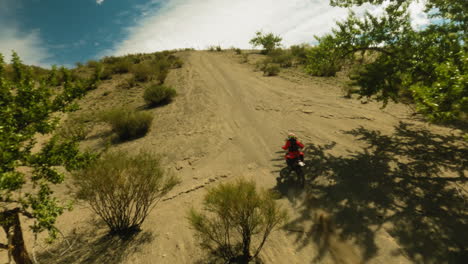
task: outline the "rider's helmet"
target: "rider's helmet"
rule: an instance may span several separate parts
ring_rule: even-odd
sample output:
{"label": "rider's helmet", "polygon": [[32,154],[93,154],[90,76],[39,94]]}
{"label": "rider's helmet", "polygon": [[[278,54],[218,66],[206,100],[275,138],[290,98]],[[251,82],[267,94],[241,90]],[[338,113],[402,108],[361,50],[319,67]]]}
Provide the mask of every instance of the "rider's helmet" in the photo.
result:
{"label": "rider's helmet", "polygon": [[297,137],[294,133],[290,132],[289,134],[288,132],[288,139],[297,139]]}

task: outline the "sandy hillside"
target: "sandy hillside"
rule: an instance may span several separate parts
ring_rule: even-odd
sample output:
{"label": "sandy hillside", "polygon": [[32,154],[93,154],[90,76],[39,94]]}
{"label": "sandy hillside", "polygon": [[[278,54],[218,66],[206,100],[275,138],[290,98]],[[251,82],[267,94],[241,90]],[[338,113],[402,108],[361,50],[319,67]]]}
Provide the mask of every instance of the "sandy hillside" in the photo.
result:
{"label": "sandy hillside", "polygon": [[[338,80],[307,77],[299,72],[287,71],[276,77],[264,77],[261,72],[255,72],[252,65],[240,63],[240,58],[230,53],[191,52],[182,54],[186,62],[183,68],[171,71],[167,81],[177,89],[179,95],[173,103],[156,109],[144,110],[154,113],[155,119],[150,133],[143,138],[111,146],[131,152],[147,149],[163,155],[165,165],[183,180],[150,215],[143,225],[143,231],[130,242],[105,236],[106,229],[84,205],[79,204],[59,218],[58,225],[71,245],[62,240],[51,246],[36,245],[37,257],[40,263],[203,263],[205,254],[199,249],[185,217],[190,206],[199,208],[207,187],[242,176],[255,179],[259,187],[278,190],[283,196],[279,201],[290,213],[289,225],[271,236],[261,255],[264,263],[458,263],[467,256],[467,220],[465,175],[468,154],[466,145],[456,140],[459,131],[427,124],[410,117],[411,110],[402,105],[393,105],[381,110],[381,104],[343,98]],[[301,190],[293,181],[278,183],[276,179],[285,166],[280,147],[288,131],[294,131],[306,145],[307,187]],[[81,102],[84,109],[96,109],[107,104],[124,104],[142,108],[141,87],[123,91],[115,86],[116,82],[107,82]],[[102,137],[109,128],[97,127],[83,143],[84,147],[99,148],[104,145]],[[103,91],[110,91],[109,95],[103,97]]]}

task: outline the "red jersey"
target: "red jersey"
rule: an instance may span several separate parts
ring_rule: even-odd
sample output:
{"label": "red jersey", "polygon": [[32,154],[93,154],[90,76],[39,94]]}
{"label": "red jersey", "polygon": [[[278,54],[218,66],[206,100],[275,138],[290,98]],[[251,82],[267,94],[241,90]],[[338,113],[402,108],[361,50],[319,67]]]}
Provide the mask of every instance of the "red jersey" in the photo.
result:
{"label": "red jersey", "polygon": [[[299,151],[299,149],[305,148],[304,147],[304,146],[300,141],[296,140],[297,148],[298,150],[296,151],[289,151],[288,154],[284,157],[287,159],[292,159],[297,158],[302,155],[304,155],[304,153]],[[287,140],[284,146],[281,147],[285,150],[286,150],[290,149],[291,145],[291,144],[290,140]]]}

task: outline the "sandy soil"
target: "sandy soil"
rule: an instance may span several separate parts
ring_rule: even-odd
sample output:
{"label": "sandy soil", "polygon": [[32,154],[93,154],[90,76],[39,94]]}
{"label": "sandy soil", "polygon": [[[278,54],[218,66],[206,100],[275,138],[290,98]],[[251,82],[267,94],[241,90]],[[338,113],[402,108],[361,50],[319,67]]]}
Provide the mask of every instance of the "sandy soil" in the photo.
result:
{"label": "sandy soil", "polygon": [[[106,228],[82,203],[60,217],[58,224],[71,245],[61,240],[47,247],[41,243],[36,247],[38,261],[45,263],[204,263],[205,253],[200,250],[186,219],[187,211],[193,206],[199,208],[206,188],[217,183],[243,177],[254,179],[260,187],[277,190],[283,195],[279,201],[291,214],[286,227],[273,234],[260,255],[264,263],[458,263],[467,256],[467,222],[465,174],[468,154],[466,145],[451,135],[461,131],[426,124],[410,116],[411,111],[405,106],[392,104],[381,110],[381,104],[343,98],[339,80],[308,77],[299,72],[287,71],[278,77],[264,77],[261,72],[255,72],[252,65],[239,63],[240,58],[230,53],[191,52],[182,54],[187,62],[183,68],[172,71],[167,81],[177,89],[179,95],[172,104],[149,110],[156,116],[150,134],[143,138],[112,146],[130,152],[150,150],[163,155],[165,165],[183,180],[150,215],[142,227],[143,231],[130,242],[106,236]],[[294,131],[306,145],[306,166],[307,186],[302,190],[292,181],[277,182],[285,166],[280,147],[288,131]],[[123,91],[115,87],[117,81],[110,81],[89,95],[81,104],[87,110],[124,104],[142,108],[141,87]],[[92,148],[102,148],[107,127],[96,127],[83,145]]]}

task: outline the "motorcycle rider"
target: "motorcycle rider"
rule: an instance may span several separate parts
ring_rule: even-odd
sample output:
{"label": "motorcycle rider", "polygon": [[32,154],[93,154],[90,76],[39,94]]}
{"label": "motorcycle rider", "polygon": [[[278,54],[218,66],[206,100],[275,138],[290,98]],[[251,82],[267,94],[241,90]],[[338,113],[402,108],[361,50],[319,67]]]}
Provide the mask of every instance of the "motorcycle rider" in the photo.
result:
{"label": "motorcycle rider", "polygon": [[298,158],[299,160],[298,164],[301,166],[305,166],[304,159],[304,153],[299,150],[305,147],[304,146],[298,139],[297,141],[297,136],[293,133],[288,133],[288,137],[286,142],[284,146],[281,147],[285,150],[288,150],[288,152],[285,156],[286,161],[289,167],[290,166],[291,166],[293,161]]}

